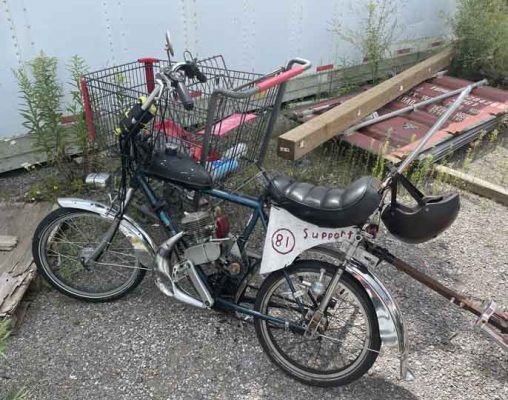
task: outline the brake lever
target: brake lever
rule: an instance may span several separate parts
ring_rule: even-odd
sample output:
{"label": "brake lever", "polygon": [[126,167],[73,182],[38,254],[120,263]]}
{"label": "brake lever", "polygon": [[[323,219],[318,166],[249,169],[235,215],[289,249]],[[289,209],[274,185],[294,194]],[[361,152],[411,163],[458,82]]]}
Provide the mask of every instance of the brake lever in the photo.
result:
{"label": "brake lever", "polygon": [[195,60],[192,63],[191,67],[195,76],[198,80],[199,82],[204,83],[208,80],[207,79],[206,75],[202,73],[199,69]]}
{"label": "brake lever", "polygon": [[185,64],[183,68],[187,77],[188,78],[192,80],[192,79],[196,78],[199,82],[203,83],[207,81],[207,78],[199,69],[196,58],[190,60],[186,60]]}

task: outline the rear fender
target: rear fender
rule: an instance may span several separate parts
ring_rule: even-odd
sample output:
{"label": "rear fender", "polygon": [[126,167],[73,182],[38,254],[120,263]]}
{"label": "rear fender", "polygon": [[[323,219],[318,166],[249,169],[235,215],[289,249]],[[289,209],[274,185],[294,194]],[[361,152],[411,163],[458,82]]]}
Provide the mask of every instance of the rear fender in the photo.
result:
{"label": "rear fender", "polygon": [[[408,380],[412,380],[414,375],[408,370],[407,362],[409,347],[408,338],[404,326],[403,316],[394,299],[379,279],[372,273],[357,259],[353,258],[353,260],[346,265],[346,271],[352,275],[363,287],[372,301],[377,317],[380,335],[383,344],[390,347],[398,345],[400,356],[400,371],[401,379]],[[322,254],[332,258],[338,260],[342,263],[343,253],[332,247],[322,245],[310,249],[309,251]],[[359,248],[358,250],[366,253],[371,260],[373,256]],[[356,253],[354,257],[358,257]]]}

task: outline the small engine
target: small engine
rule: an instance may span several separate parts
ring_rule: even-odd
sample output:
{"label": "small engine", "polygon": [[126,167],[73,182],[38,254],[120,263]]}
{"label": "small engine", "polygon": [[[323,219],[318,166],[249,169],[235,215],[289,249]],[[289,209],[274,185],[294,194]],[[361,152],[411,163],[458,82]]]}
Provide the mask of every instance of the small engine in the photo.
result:
{"label": "small engine", "polygon": [[196,212],[188,213],[182,218],[180,222],[182,230],[186,232],[193,239],[193,243],[198,244],[205,242],[210,238],[215,236],[215,222],[212,213],[208,211],[198,211]]}
{"label": "small engine", "polygon": [[236,292],[237,288],[247,271],[242,261],[240,252],[234,236],[229,236],[229,222],[228,217],[218,206],[213,212],[210,210],[187,213],[180,221],[180,228],[186,232],[190,246],[185,249],[184,257],[195,265],[199,265],[204,274],[208,276],[209,283],[219,292],[233,296]]}

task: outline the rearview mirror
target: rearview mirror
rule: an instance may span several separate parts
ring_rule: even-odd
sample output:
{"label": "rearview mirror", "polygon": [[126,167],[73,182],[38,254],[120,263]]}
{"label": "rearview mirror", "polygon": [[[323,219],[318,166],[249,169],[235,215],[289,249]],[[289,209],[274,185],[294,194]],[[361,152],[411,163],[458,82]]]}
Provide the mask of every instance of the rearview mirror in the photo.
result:
{"label": "rearview mirror", "polygon": [[169,56],[174,56],[174,50],[172,45],[169,31],[166,31],[166,42],[165,49],[168,55],[168,59],[171,57]]}

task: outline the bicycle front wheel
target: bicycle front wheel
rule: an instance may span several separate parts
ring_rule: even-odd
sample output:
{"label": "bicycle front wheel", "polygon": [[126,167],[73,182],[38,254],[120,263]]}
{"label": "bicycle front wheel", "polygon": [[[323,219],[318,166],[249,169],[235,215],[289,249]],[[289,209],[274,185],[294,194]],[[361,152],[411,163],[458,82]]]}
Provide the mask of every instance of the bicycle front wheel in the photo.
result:
{"label": "bicycle front wheel", "polygon": [[112,224],[112,220],[91,212],[68,208],[59,208],[51,213],[40,223],[35,232],[32,244],[33,257],[39,271],[50,284],[61,292],[69,296],[83,300],[97,302],[114,300],[124,295],[136,287],[144,277],[146,271],[139,262],[130,241],[121,229],[117,230],[110,244],[96,261],[86,263],[82,262],[92,254],[101,239]]}
{"label": "bicycle front wheel", "polygon": [[[381,343],[375,310],[367,294],[360,284],[346,272],[344,272],[315,333],[298,333],[283,326],[259,318],[255,319],[256,333],[263,348],[273,363],[293,377],[308,384],[322,386],[338,386],[347,384],[361,377],[374,363],[379,353]],[[288,323],[306,328],[318,306],[322,296],[314,296],[311,288],[313,283],[321,280],[326,289],[338,267],[318,260],[302,260],[295,262],[292,266],[269,275],[260,288],[256,301],[255,309],[264,314],[284,320]]]}

